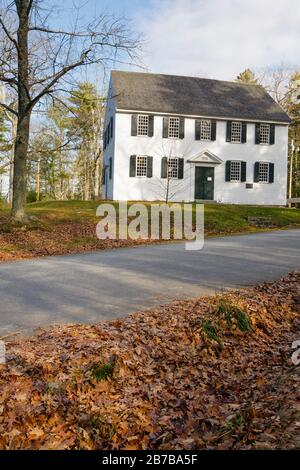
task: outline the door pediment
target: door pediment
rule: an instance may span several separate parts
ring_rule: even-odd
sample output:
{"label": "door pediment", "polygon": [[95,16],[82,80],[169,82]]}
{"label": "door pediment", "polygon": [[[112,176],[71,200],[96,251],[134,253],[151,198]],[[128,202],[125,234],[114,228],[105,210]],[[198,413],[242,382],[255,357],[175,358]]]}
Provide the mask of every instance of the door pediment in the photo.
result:
{"label": "door pediment", "polygon": [[201,164],[219,164],[223,163],[223,160],[218,157],[211,152],[207,150],[205,150],[188,160],[189,163]]}

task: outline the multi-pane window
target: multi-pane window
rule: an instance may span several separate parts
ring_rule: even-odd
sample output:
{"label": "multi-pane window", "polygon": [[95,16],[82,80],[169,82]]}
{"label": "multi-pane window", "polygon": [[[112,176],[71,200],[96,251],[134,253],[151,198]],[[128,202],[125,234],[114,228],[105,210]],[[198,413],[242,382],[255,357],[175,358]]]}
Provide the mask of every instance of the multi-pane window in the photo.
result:
{"label": "multi-pane window", "polygon": [[259,182],[262,183],[268,183],[269,181],[269,163],[260,162],[259,165]]}
{"label": "multi-pane window", "polygon": [[148,136],[149,126],[149,116],[147,115],[138,115],[137,124],[137,135],[140,136]]}
{"label": "multi-pane window", "polygon": [[200,136],[201,140],[211,140],[211,121],[207,120],[201,120],[200,131]]}
{"label": "multi-pane window", "polygon": [[168,137],[171,138],[179,138],[180,120],[179,118],[175,117],[171,117],[169,118],[169,122]]}
{"label": "multi-pane window", "polygon": [[136,159],[136,176],[141,176],[139,177],[146,176],[147,176],[147,157],[145,156],[137,156]]}
{"label": "multi-pane window", "polygon": [[230,181],[233,182],[240,182],[241,180],[241,162],[239,161],[231,161],[230,164]]}
{"label": "multi-pane window", "polygon": [[169,158],[168,161],[168,177],[171,179],[177,179],[178,177],[178,158]]}
{"label": "multi-pane window", "polygon": [[242,131],[242,126],[241,122],[232,122],[231,127],[231,142],[240,143],[241,143]]}
{"label": "multi-pane window", "polygon": [[260,124],[260,143],[263,144],[270,144],[270,125],[268,124]]}

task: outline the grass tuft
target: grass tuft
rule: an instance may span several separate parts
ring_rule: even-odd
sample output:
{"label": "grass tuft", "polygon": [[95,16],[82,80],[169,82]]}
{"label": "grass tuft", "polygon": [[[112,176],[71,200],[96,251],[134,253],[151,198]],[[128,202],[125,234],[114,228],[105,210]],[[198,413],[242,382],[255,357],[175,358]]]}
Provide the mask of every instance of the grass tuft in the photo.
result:
{"label": "grass tuft", "polygon": [[101,381],[106,380],[113,375],[115,367],[116,362],[116,358],[112,357],[108,362],[104,364],[102,363],[96,363],[92,365],[89,369],[93,378],[98,382]]}
{"label": "grass tuft", "polygon": [[243,332],[250,332],[252,329],[252,324],[250,316],[246,312],[240,308],[232,304],[228,301],[224,299],[221,299],[217,307],[217,314],[223,316],[227,323],[228,328],[232,328],[233,324],[233,320],[235,320],[237,325],[238,329]]}
{"label": "grass tuft", "polygon": [[223,350],[224,346],[219,336],[219,334],[217,326],[211,321],[207,321],[202,324],[202,330],[207,338],[211,341],[216,341]]}

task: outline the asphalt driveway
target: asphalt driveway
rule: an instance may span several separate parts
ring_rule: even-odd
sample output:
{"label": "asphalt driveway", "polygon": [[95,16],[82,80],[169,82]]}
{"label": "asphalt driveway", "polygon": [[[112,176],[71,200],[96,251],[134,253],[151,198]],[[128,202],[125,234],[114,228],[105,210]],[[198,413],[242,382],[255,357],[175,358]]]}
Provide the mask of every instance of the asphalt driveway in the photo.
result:
{"label": "asphalt driveway", "polygon": [[89,254],[29,260],[11,263],[0,264],[0,336],[13,331],[22,331],[55,323],[86,323],[121,317],[131,312],[160,305],[172,299],[198,296],[249,285],[266,280],[272,280],[278,278],[292,270],[300,268],[300,230],[289,230],[220,238],[212,238],[206,241],[203,251],[185,251],[184,244],[167,244],[96,252]]}

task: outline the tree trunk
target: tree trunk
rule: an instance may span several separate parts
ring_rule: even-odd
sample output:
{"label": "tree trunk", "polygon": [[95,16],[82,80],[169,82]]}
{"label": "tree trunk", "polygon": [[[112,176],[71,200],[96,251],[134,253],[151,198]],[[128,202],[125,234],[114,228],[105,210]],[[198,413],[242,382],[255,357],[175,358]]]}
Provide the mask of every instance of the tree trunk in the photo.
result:
{"label": "tree trunk", "polygon": [[17,35],[18,53],[18,117],[14,157],[13,193],[12,210],[12,218],[16,221],[21,222],[26,221],[25,209],[26,205],[27,175],[27,167],[26,169],[29,139],[30,119],[31,115],[29,81],[28,56],[28,48],[29,8],[30,0],[15,0],[19,19],[19,23]]}

